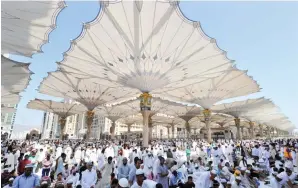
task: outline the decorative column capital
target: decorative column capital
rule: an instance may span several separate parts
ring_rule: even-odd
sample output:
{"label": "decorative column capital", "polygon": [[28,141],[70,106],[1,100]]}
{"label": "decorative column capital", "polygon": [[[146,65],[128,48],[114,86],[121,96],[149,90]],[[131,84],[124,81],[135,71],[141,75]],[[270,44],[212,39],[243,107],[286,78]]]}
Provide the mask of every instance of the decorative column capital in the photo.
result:
{"label": "decorative column capital", "polygon": [[263,126],[262,123],[261,125],[260,123],[259,126],[262,130]]}
{"label": "decorative column capital", "polygon": [[91,110],[88,110],[87,113],[87,117],[89,118],[94,116],[95,112]]}
{"label": "decorative column capital", "polygon": [[149,110],[150,112],[151,108],[152,95],[147,92],[144,92],[144,93],[140,95],[140,110],[142,111]]}
{"label": "decorative column capital", "polygon": [[240,126],[240,119],[239,118],[235,118],[234,121],[236,126]]}
{"label": "decorative column capital", "polygon": [[60,117],[59,120],[59,124],[61,125],[65,125],[66,123],[66,117]]}
{"label": "decorative column capital", "polygon": [[254,126],[254,122],[250,121],[249,124],[251,127]]}
{"label": "decorative column capital", "polygon": [[185,126],[185,127],[188,133],[189,131],[190,133],[191,128],[189,122],[186,121]]}
{"label": "decorative column capital", "polygon": [[209,109],[204,109],[203,112],[203,116],[204,114],[205,121],[209,121],[210,120],[211,112]]}

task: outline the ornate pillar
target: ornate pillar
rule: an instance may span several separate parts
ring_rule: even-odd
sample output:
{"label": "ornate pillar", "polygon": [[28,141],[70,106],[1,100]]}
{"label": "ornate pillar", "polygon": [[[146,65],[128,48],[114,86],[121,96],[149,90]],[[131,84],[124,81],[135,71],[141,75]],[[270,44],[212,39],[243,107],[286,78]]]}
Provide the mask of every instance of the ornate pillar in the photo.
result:
{"label": "ornate pillar", "polygon": [[185,128],[188,139],[190,137],[191,131],[190,125],[188,121],[185,122]]}
{"label": "ornate pillar", "polygon": [[115,133],[116,121],[114,120],[112,120],[112,124],[110,128],[110,130],[111,138],[114,139],[115,137]]}
{"label": "ornate pillar", "polygon": [[270,139],[272,135],[271,134],[271,128],[269,127],[267,127],[268,135]]}
{"label": "ornate pillar", "polygon": [[170,127],[168,125],[167,130],[168,140],[170,137]]}
{"label": "ornate pillar", "polygon": [[149,93],[145,92],[144,93],[140,95],[140,108],[143,118],[143,147],[148,147],[149,143],[149,129],[148,125],[149,121],[149,116],[151,112],[151,103],[152,97]]}
{"label": "ornate pillar", "polygon": [[251,132],[251,135],[250,136],[252,140],[254,137],[254,123],[250,121],[249,123]]}
{"label": "ornate pillar", "polygon": [[234,120],[236,128],[237,128],[236,137],[237,140],[241,140],[240,131],[240,119],[239,118],[235,118]]}
{"label": "ornate pillar", "polygon": [[260,131],[260,137],[263,137],[263,125],[261,124],[259,125]]}
{"label": "ornate pillar", "polygon": [[91,129],[94,117],[94,111],[90,110],[88,110],[87,113],[87,119],[86,117],[87,125],[87,131],[86,138],[87,140],[90,139],[91,133]]}
{"label": "ornate pillar", "polygon": [[66,117],[61,117],[59,118],[60,130],[60,134],[59,139],[62,140],[63,140],[63,138],[65,131]]}
{"label": "ornate pillar", "polygon": [[174,137],[175,133],[175,128],[174,124],[171,124],[172,132],[172,138],[175,138],[175,135]]}
{"label": "ornate pillar", "polygon": [[203,113],[206,126],[207,134],[207,140],[210,144],[212,142],[211,131],[210,125],[211,111],[209,109],[205,109],[204,111],[203,109]]}
{"label": "ornate pillar", "polygon": [[244,136],[244,127],[242,127],[244,126],[240,127],[241,131],[240,139],[242,140]]}
{"label": "ornate pillar", "polygon": [[149,136],[148,137],[150,142],[152,139],[152,132],[153,128],[152,115],[150,114],[148,118],[148,125],[149,133],[148,131]]}
{"label": "ornate pillar", "polygon": [[131,132],[131,125],[133,124],[127,124],[127,126],[128,130],[126,131]]}

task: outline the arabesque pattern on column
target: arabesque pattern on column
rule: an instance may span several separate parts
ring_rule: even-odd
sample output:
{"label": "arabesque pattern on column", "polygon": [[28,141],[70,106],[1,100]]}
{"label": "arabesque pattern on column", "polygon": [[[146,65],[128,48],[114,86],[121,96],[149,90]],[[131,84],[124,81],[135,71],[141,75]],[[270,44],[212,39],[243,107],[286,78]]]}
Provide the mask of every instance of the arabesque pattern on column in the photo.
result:
{"label": "arabesque pattern on column", "polygon": [[234,120],[236,128],[237,128],[236,139],[241,140],[240,127],[240,119],[239,118],[235,118]]}
{"label": "arabesque pattern on column", "polygon": [[250,128],[251,133],[250,131],[251,136],[250,134],[251,138],[254,138],[254,122],[250,121],[249,123],[250,127]]}
{"label": "arabesque pattern on column", "polygon": [[152,133],[153,127],[152,114],[150,114],[148,118],[148,125],[149,133],[148,131],[149,136],[148,137],[150,142],[152,139]]}
{"label": "arabesque pattern on column", "polygon": [[87,140],[90,139],[91,132],[92,122],[93,124],[94,114],[95,114],[94,111],[90,110],[89,110],[86,112],[87,116],[86,120],[87,122],[87,131],[86,138]]}
{"label": "arabesque pattern on column", "polygon": [[212,141],[211,132],[210,124],[211,112],[209,109],[204,109],[203,112],[205,122],[207,131],[207,141],[210,143]]}
{"label": "arabesque pattern on column", "polygon": [[113,119],[112,124],[110,128],[110,133],[112,138],[116,137],[115,136],[115,131],[116,123]]}
{"label": "arabesque pattern on column", "polygon": [[263,125],[261,124],[259,125],[260,131],[260,137],[263,137]]}
{"label": "arabesque pattern on column", "polygon": [[149,143],[149,118],[151,109],[151,105],[152,95],[151,96],[148,92],[144,92],[144,93],[140,95],[140,109],[143,116],[143,147],[148,147]]}
{"label": "arabesque pattern on column", "polygon": [[63,138],[65,131],[66,117],[61,117],[59,118],[60,130],[60,139],[63,140]]}
{"label": "arabesque pattern on column", "polygon": [[185,123],[185,127],[188,139],[190,137],[191,131],[190,123],[187,121]]}

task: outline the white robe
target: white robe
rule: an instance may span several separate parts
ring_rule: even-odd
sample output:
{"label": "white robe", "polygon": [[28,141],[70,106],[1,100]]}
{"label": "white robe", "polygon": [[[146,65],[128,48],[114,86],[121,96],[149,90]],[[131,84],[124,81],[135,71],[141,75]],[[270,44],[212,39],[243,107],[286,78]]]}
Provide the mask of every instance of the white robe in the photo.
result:
{"label": "white robe", "polygon": [[72,155],[72,148],[68,146],[65,150],[65,153],[67,158],[65,159],[69,160],[71,155]]}
{"label": "white robe", "polygon": [[195,180],[196,178],[195,183],[196,187],[208,188],[212,186],[212,181],[210,179],[210,172],[208,171],[206,172],[196,172],[193,174],[194,178]]}
{"label": "white robe", "polygon": [[153,157],[145,156],[144,161],[144,168],[145,176],[148,177],[153,170],[154,160],[154,158]]}
{"label": "white robe", "polygon": [[92,170],[91,169],[91,173],[88,169],[86,170],[82,173],[82,188],[91,188],[89,187],[94,186],[94,188],[97,181],[97,176],[96,171]]}
{"label": "white robe", "polygon": [[74,157],[77,163],[79,164],[81,159],[81,150],[79,149],[75,151],[75,153]]}
{"label": "white robe", "polygon": [[10,172],[14,169],[16,164],[15,163],[15,157],[13,153],[8,153],[6,157],[7,158],[6,165],[10,165],[10,167],[8,167],[8,171]]}
{"label": "white robe", "polygon": [[295,151],[291,151],[291,153],[293,161],[293,165],[296,166],[297,166],[297,163],[296,156],[297,158],[296,153]]}
{"label": "white robe", "polygon": [[153,169],[154,179],[157,177],[157,172],[158,168],[160,165],[160,160],[157,158],[156,158],[153,165]]}
{"label": "white robe", "polygon": [[281,188],[281,186],[277,181],[275,177],[271,176],[270,179],[270,187],[273,188]]}
{"label": "white robe", "polygon": [[62,152],[62,148],[59,146],[56,150],[56,156],[55,154],[56,159],[61,156]]}
{"label": "white robe", "polygon": [[97,162],[98,164],[98,170],[101,171],[104,166],[105,161],[105,157],[102,153],[98,158]]}

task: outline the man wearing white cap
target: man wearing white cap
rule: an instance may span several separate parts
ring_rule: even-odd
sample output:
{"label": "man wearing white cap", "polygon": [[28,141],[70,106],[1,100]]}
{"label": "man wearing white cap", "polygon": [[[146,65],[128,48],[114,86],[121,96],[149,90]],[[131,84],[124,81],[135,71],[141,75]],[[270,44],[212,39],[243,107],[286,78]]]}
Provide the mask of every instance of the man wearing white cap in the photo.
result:
{"label": "man wearing white cap", "polygon": [[144,171],[141,169],[137,169],[136,172],[136,180],[132,186],[130,187],[133,188],[141,188],[143,184],[144,178]]}
{"label": "man wearing white cap", "polygon": [[73,174],[71,174],[67,177],[66,182],[71,181],[72,183],[73,188],[74,188],[78,185],[80,184],[79,177],[79,172],[78,174],[75,170],[74,172],[71,173]]}
{"label": "man wearing white cap", "polygon": [[213,183],[214,178],[215,179],[217,172],[214,170],[213,169],[210,173],[209,171],[203,172],[195,172],[193,175],[197,178],[193,178],[196,179],[196,187],[201,187],[208,188],[212,187]]}
{"label": "man wearing white cap", "polygon": [[126,178],[122,178],[120,179],[118,185],[119,183],[119,188],[129,188],[129,183],[127,179]]}
{"label": "man wearing white cap", "polygon": [[238,175],[232,183],[231,188],[240,188],[241,186],[240,185],[241,181],[241,177],[239,176]]}
{"label": "man wearing white cap", "polygon": [[276,178],[278,173],[275,171],[274,172],[273,170],[272,175],[270,178],[270,187],[273,188],[279,188],[280,186],[280,185],[277,180]]}
{"label": "man wearing white cap", "polygon": [[87,170],[85,170],[82,174],[82,188],[95,188],[95,185],[97,181],[97,175],[96,171],[92,169],[93,166],[91,162],[90,161],[87,165]]}
{"label": "man wearing white cap", "polygon": [[141,188],[145,187],[147,188],[151,188],[155,187],[157,183],[155,181],[149,180],[143,180],[145,179],[144,172],[142,169],[138,169],[136,172],[136,179],[135,183],[130,187],[133,188]]}
{"label": "man wearing white cap", "polygon": [[29,164],[25,166],[25,172],[21,175],[16,178],[13,183],[13,187],[16,188],[34,188],[38,186],[40,184],[38,176],[33,173],[33,167],[35,167],[31,164]]}

